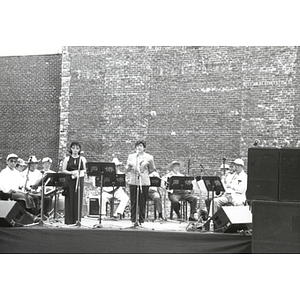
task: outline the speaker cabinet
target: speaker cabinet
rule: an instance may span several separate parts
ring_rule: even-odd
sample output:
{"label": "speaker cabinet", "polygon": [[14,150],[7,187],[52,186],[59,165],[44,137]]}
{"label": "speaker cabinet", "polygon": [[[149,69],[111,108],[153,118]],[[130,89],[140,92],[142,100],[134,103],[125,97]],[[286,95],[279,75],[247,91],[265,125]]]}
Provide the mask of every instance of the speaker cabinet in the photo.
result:
{"label": "speaker cabinet", "polygon": [[259,201],[253,201],[252,204],[253,218],[252,241],[252,253],[300,253],[300,203],[294,202],[281,202]]}
{"label": "speaker cabinet", "polygon": [[32,224],[33,222],[33,216],[30,214],[24,209],[15,201],[0,201],[0,226],[5,227],[16,227],[24,225]]}
{"label": "speaker cabinet", "polygon": [[223,206],[211,217],[214,222],[214,227],[216,232],[233,233],[239,230],[248,230],[252,228],[252,214],[249,206]]}
{"label": "speaker cabinet", "polygon": [[246,195],[248,200],[261,200],[287,202],[300,202],[300,148],[283,148],[279,149],[275,148],[250,148],[248,151],[248,183]]}
{"label": "speaker cabinet", "polygon": [[280,150],[281,154],[281,159],[279,175],[279,202],[300,202],[300,149],[294,149],[284,148]]}
{"label": "speaker cabinet", "polygon": [[88,211],[88,216],[99,216],[99,212],[100,206],[99,208],[100,204],[99,206],[100,201],[99,197],[91,197],[89,198]]}
{"label": "speaker cabinet", "polygon": [[280,149],[268,148],[249,148],[248,151],[248,166],[247,170],[248,176],[248,180],[246,196],[248,200],[257,200],[278,201],[279,197],[279,177]]}

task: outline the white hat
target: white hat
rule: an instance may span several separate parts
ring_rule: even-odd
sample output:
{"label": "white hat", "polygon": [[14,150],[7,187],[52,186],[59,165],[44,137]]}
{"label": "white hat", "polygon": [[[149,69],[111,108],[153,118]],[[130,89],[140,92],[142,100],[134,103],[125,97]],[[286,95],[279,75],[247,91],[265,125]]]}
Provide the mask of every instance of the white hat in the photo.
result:
{"label": "white hat", "polygon": [[157,171],[153,171],[150,175],[149,173],[149,177],[160,177],[158,172]]}
{"label": "white hat", "polygon": [[175,161],[177,160],[173,161],[169,164],[168,164],[166,168],[170,170],[171,169],[173,168],[173,165],[178,164],[180,167],[181,169],[184,165],[185,164],[181,161]]}
{"label": "white hat", "polygon": [[36,156],[30,156],[27,163],[37,163],[40,161],[38,160],[37,160]]}
{"label": "white hat", "polygon": [[7,161],[11,158],[18,158],[18,156],[17,155],[12,153],[13,154],[9,154],[7,157]]}
{"label": "white hat", "polygon": [[114,164],[115,162],[116,167],[117,166],[122,164],[122,161],[121,163],[117,157],[114,157],[112,161]]}
{"label": "white hat", "polygon": [[52,159],[48,157],[46,157],[42,159],[42,163],[47,162],[52,163]]}
{"label": "white hat", "polygon": [[244,161],[243,160],[238,158],[239,159],[235,159],[233,162],[234,164],[243,166],[244,168]]}
{"label": "white hat", "polygon": [[17,160],[17,164],[21,166],[26,166],[27,165],[25,161],[23,159],[19,158]]}
{"label": "white hat", "polygon": [[228,164],[221,164],[220,169],[229,169],[230,168]]}

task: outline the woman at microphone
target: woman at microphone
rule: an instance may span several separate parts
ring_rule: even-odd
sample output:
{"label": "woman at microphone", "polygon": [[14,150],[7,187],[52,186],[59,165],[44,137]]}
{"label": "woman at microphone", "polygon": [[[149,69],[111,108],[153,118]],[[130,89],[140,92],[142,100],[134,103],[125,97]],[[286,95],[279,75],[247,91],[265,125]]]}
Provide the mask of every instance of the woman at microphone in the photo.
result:
{"label": "woman at microphone", "polygon": [[[145,219],[145,205],[148,198],[149,193],[150,181],[149,174],[155,171],[155,167],[154,160],[153,156],[145,152],[146,144],[145,140],[138,140],[135,144],[136,153],[130,154],[128,157],[126,167],[126,171],[130,173],[130,191],[131,213],[131,221],[133,226],[142,225]],[[139,207],[139,215],[137,221],[137,210]],[[138,207],[136,206],[138,201]]]}
{"label": "woman at microphone", "polygon": [[[65,200],[65,224],[74,224],[81,221],[82,207],[83,196],[84,184],[84,175],[86,171],[86,159],[81,154],[81,145],[77,142],[73,141],[70,146],[70,150],[69,151],[70,155],[66,157],[63,161],[62,168],[62,172],[68,175],[66,178]],[[80,211],[78,211],[78,198],[80,202]],[[79,190],[80,192],[78,196]]]}

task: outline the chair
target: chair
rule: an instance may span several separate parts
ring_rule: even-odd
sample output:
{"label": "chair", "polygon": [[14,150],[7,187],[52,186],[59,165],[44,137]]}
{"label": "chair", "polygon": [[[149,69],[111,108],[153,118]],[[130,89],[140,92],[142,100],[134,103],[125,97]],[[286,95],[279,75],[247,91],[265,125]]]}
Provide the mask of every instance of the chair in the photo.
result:
{"label": "chair", "polygon": [[[189,219],[187,217],[187,211],[188,209],[187,204],[188,202],[184,200],[179,200],[180,206],[180,210],[181,218],[182,216],[184,220],[185,220]],[[173,213],[174,209],[173,205],[174,206],[173,202],[171,202],[170,217],[171,221],[173,218]]]}
{"label": "chair", "polygon": [[[110,215],[110,218],[113,218],[114,212],[118,206],[120,202],[120,200],[114,197],[112,197],[106,204],[106,216]],[[122,217],[124,216],[120,215],[120,219],[122,219]]]}
{"label": "chair", "polygon": [[153,211],[154,219],[155,221],[157,217],[156,210],[156,206],[154,200],[152,200],[148,198],[146,202],[146,220],[149,221],[149,212],[150,204],[153,204],[150,206],[153,206]]}

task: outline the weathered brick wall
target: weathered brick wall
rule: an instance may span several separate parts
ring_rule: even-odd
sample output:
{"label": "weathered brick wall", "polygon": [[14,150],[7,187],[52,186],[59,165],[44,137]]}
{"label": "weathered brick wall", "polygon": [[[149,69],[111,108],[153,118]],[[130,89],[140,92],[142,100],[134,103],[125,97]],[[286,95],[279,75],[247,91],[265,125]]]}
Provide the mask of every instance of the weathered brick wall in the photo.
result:
{"label": "weathered brick wall", "polygon": [[59,100],[61,92],[61,55],[41,55],[39,56],[22,56],[0,57],[0,111],[1,109],[0,144],[0,169],[4,168],[6,164],[6,156],[10,153],[15,153],[24,159],[27,160],[30,155],[36,155],[38,159],[49,155],[53,160],[53,166],[57,168],[58,160],[59,131],[60,117]]}
{"label": "weathered brick wall", "polygon": [[156,165],[163,169],[172,159],[180,159],[186,162],[191,155],[191,174],[199,174],[200,162],[211,175],[220,165],[223,157],[233,159],[240,156],[247,160],[247,150],[257,138],[268,145],[276,138],[281,144],[286,137],[293,145],[297,143],[299,130],[298,47],[66,47],[63,56],[65,62],[65,79],[68,98],[68,125],[65,131],[66,141],[61,156],[67,151],[67,143],[75,139],[82,142],[88,159],[97,161],[110,160],[116,154],[121,161],[126,161],[127,155],[132,152],[136,138],[145,138],[148,144],[147,151],[155,156]]}
{"label": "weathered brick wall", "polygon": [[239,156],[247,159],[247,150],[256,138],[268,145],[276,138],[282,144],[284,139],[290,139],[292,147],[299,139],[299,78],[298,47],[64,47],[62,57],[58,55],[14,57],[0,57],[1,77],[1,111],[2,167],[8,152],[17,152],[21,157],[26,158],[33,153],[40,158],[46,155],[53,157],[56,163],[66,155],[70,141],[81,140],[88,160],[111,160],[115,154],[125,163],[128,153],[133,151],[134,143],[137,138],[145,138],[148,144],[147,151],[155,156],[156,165],[163,169],[172,159],[180,159],[186,162],[191,155],[191,174],[198,174],[200,162],[212,174],[222,162],[222,158],[232,159]]}
{"label": "weathered brick wall", "polygon": [[250,47],[244,49],[245,54],[242,65],[238,71],[242,75],[243,81],[242,98],[243,96],[242,119],[242,135],[241,152],[243,156],[246,156],[248,147],[252,144],[254,139],[258,138],[263,146],[271,146],[273,141],[277,140],[279,145],[283,146],[285,138],[290,141],[290,145],[295,147],[299,139],[299,57],[299,47]]}

